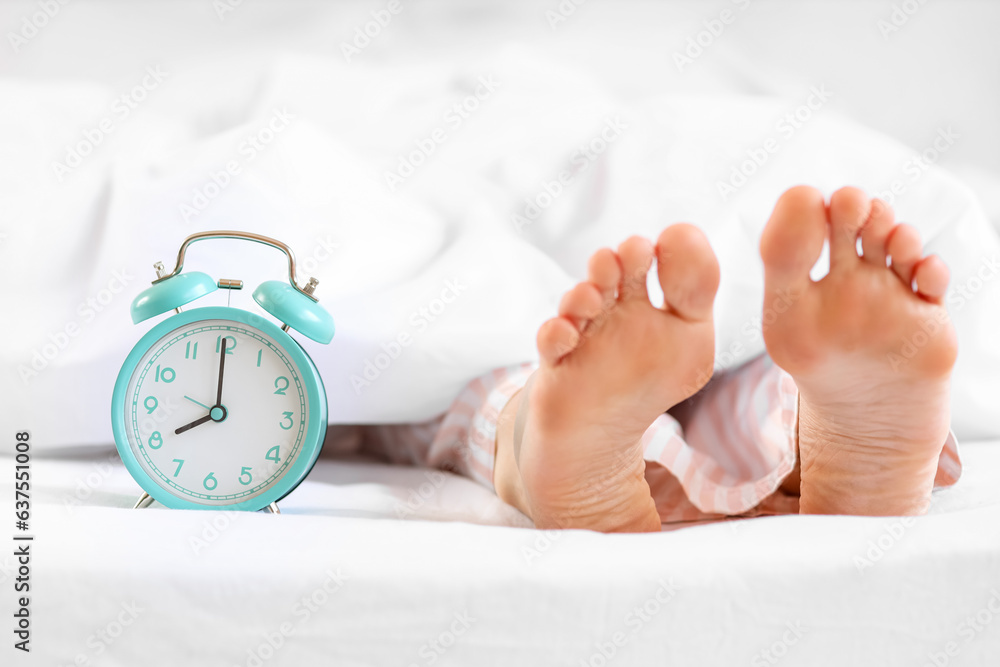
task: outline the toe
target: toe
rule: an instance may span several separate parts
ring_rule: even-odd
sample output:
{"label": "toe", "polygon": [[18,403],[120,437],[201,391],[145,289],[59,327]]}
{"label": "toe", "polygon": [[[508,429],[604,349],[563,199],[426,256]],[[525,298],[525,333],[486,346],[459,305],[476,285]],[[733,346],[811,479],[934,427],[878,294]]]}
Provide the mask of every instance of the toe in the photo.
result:
{"label": "toe", "polygon": [[916,284],[917,292],[926,299],[934,303],[941,304],[946,294],[950,276],[950,271],[942,259],[936,255],[931,255],[919,261],[914,268],[913,279]]}
{"label": "toe", "polygon": [[619,298],[623,300],[644,299],[648,302],[649,298],[646,283],[646,277],[651,267],[654,254],[653,244],[647,239],[637,236],[632,236],[619,246],[618,253],[622,267],[622,277],[619,286]]}
{"label": "toe", "polygon": [[829,208],[830,230],[830,255],[831,271],[840,264],[859,261],[857,242],[870,215],[871,209],[871,200],[862,190],[852,187],[845,187],[838,190],[831,196]]}
{"label": "toe", "polygon": [[711,317],[713,302],[719,285],[720,273],[718,262],[707,238],[698,228],[688,224],[676,224],[665,229],[659,236],[656,246],[659,281],[664,294],[665,306],[671,311],[688,320],[704,320]]}
{"label": "toe", "polygon": [[765,266],[765,277],[769,290],[803,287],[811,282],[809,273],[821,255],[828,230],[824,197],[817,189],[806,186],[796,186],[785,192],[779,199],[763,233],[760,245],[761,256]]}
{"label": "toe", "polygon": [[614,251],[608,248],[603,248],[594,253],[588,262],[588,280],[598,288],[604,301],[610,301],[614,299],[616,289],[621,280],[622,271],[619,260]]}
{"label": "toe", "polygon": [[885,267],[887,254],[886,245],[889,236],[894,226],[894,213],[891,207],[880,199],[873,199],[871,203],[871,212],[869,218],[862,231],[862,244],[864,260],[880,267]]}
{"label": "toe", "polygon": [[575,349],[580,339],[580,334],[576,327],[567,319],[560,317],[555,317],[542,324],[537,335],[537,347],[543,364],[554,365],[563,357]]}
{"label": "toe", "polygon": [[585,282],[577,285],[563,296],[558,311],[559,315],[570,320],[581,332],[588,322],[599,315],[602,307],[602,296],[597,287],[589,282]]}
{"label": "toe", "polygon": [[920,260],[922,255],[922,242],[919,234],[915,228],[906,224],[899,224],[891,232],[886,245],[887,251],[890,257],[893,271],[897,274],[907,287],[912,288],[913,272],[916,265]]}

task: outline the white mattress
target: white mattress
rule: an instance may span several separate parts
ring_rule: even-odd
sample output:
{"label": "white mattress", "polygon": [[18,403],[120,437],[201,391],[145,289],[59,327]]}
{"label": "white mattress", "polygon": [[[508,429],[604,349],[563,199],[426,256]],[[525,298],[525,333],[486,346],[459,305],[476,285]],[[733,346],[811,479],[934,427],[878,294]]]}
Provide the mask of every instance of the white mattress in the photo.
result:
{"label": "white mattress", "polygon": [[[900,519],[788,516],[684,527],[654,535],[609,536],[583,531],[548,533],[523,528],[527,520],[473,482],[443,473],[371,463],[322,460],[303,486],[281,503],[281,516],[130,508],[139,491],[110,449],[35,461],[34,651],[29,664],[167,665],[253,665],[268,637],[281,646],[265,665],[476,664],[601,665],[600,646],[621,632],[616,664],[631,664],[641,657],[646,664],[769,664],[761,651],[774,645],[772,657],[787,652],[790,664],[826,665],[887,664],[922,665],[954,640],[960,652],[949,665],[993,664],[1000,653],[1000,618],[970,635],[966,617],[994,618],[988,604],[1000,591],[1000,441],[964,445],[965,475],[956,487],[936,493],[930,515],[905,526]],[[2,475],[0,496],[13,497],[10,475]],[[0,613],[8,619],[12,595],[0,595]],[[9,580],[13,561],[6,556],[3,577]],[[645,619],[634,610],[649,605]],[[315,596],[312,611],[302,601]]]}

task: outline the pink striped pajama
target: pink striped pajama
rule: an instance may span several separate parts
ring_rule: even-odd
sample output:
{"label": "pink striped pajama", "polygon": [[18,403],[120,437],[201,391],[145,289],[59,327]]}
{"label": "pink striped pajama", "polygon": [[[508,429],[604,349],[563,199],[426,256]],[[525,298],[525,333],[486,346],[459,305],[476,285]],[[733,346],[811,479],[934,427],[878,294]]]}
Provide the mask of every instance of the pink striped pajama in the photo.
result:
{"label": "pink striped pajama", "polygon": [[[798,393],[793,379],[763,355],[737,369],[717,374],[692,401],[685,429],[672,415],[662,414],[645,432],[642,443],[647,464],[646,473],[662,522],[667,523],[701,520],[725,516],[797,513],[799,498],[782,493],[780,484],[795,468],[797,452],[797,419]],[[367,446],[394,462],[415,464],[450,470],[471,478],[492,489],[496,429],[501,410],[526,381],[536,366],[526,364],[494,371],[470,382],[443,416],[424,424],[369,426],[365,439]],[[935,486],[947,486],[956,483],[961,473],[956,439],[950,433],[940,456]]]}

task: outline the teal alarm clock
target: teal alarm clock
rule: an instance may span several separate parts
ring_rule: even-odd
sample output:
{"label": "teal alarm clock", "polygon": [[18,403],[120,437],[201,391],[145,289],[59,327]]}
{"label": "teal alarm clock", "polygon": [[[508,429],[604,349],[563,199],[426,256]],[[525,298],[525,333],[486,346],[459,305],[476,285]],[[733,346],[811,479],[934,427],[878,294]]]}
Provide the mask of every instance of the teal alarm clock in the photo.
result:
{"label": "teal alarm clock", "polygon": [[[166,275],[162,263],[156,263],[157,279],[131,303],[133,324],[173,311],[141,338],[126,358],[114,387],[111,416],[116,447],[127,469],[145,493],[135,505],[139,508],[154,500],[167,507],[189,509],[278,510],[276,503],[302,482],[319,457],[327,427],[327,395],[317,367],[289,330],[322,344],[330,343],[334,334],[333,320],[313,294],[318,282],[312,277],[303,288],[297,283],[294,253],[285,243],[261,235],[235,231],[211,231],[190,235],[181,245],[174,270]],[[210,239],[240,239],[268,245],[288,255],[289,281],[267,280],[253,291],[253,299],[281,325],[253,312],[228,306],[213,306],[181,310],[187,304],[219,289],[242,290],[242,280],[228,279],[216,281],[204,272],[183,272],[185,253],[192,243]]]}

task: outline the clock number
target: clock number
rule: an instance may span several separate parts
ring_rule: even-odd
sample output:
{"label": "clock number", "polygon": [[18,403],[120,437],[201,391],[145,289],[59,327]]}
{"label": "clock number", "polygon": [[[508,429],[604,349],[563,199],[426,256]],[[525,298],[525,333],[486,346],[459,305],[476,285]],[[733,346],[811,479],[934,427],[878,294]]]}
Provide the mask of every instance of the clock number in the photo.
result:
{"label": "clock number", "polygon": [[188,341],[186,346],[185,359],[196,359],[198,343],[194,342],[192,347],[192,342]]}
{"label": "clock number", "polygon": [[162,436],[159,431],[154,431],[150,437],[148,441],[148,446],[152,449],[157,449],[161,448],[163,444],[163,440]]}
{"label": "clock number", "polygon": [[258,351],[257,364],[258,369],[261,365],[262,356],[262,352],[263,350],[262,349]]}
{"label": "clock number", "polygon": [[280,446],[275,446],[269,449],[265,457],[268,460],[270,460],[276,463],[280,463],[280,455],[279,457]]}
{"label": "clock number", "polygon": [[[250,484],[252,482],[251,467],[242,467],[241,472],[239,479],[240,484],[245,486]],[[246,477],[246,481],[244,481],[244,477]]]}
{"label": "clock number", "polygon": [[[224,336],[228,339],[226,350],[226,354],[233,354],[237,343],[235,337],[231,335]],[[221,349],[221,341],[223,337],[221,335],[217,337],[216,352],[219,353]]]}
{"label": "clock number", "polygon": [[[282,429],[287,430],[291,429],[294,424],[293,418],[292,417],[293,413],[289,411],[286,411],[282,413],[284,416],[279,425]],[[288,424],[287,426],[283,423],[287,420]]]}
{"label": "clock number", "polygon": [[[174,369],[168,367],[161,369],[160,365],[157,365],[155,382],[163,381],[165,383],[170,383],[174,381],[176,376]],[[169,378],[167,377],[169,372]]]}
{"label": "clock number", "polygon": [[[285,395],[285,391],[286,391],[290,384],[289,380],[283,376],[279,376],[274,383],[275,389],[274,394],[279,395]],[[283,381],[283,386],[278,386],[282,383]]]}
{"label": "clock number", "polygon": [[172,461],[178,464],[178,465],[176,470],[173,476],[176,477],[178,476],[181,470],[185,460],[175,459]]}
{"label": "clock number", "polygon": [[[153,396],[148,396],[144,401],[144,405],[147,410],[147,414],[151,414],[156,410],[158,406],[158,400]],[[149,403],[152,402],[152,405]]]}
{"label": "clock number", "polygon": [[203,485],[205,489],[210,491],[216,488],[218,484],[218,480],[214,477],[214,473],[210,472],[203,481]]}

